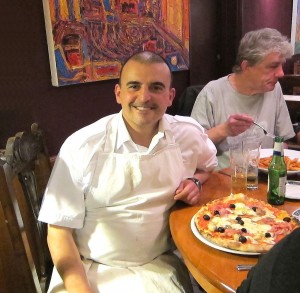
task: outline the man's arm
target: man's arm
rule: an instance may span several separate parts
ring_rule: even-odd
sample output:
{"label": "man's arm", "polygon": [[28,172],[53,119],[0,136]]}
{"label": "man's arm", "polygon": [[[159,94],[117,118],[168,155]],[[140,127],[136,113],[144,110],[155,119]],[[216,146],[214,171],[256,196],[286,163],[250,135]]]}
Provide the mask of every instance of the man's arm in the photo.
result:
{"label": "man's arm", "polygon": [[211,139],[214,144],[218,144],[228,137],[229,136],[236,136],[242,133],[251,127],[254,119],[246,114],[233,114],[228,117],[227,121],[212,128],[207,130],[206,133],[210,139]]}
{"label": "man's arm", "polygon": [[87,293],[91,293],[93,292],[89,285],[89,284],[77,247],[73,238],[72,232],[73,230],[69,228],[52,225],[48,225],[48,244],[53,262],[59,273],[64,282],[65,287],[68,293],[76,292]]}
{"label": "man's arm", "polygon": [[227,126],[227,122],[225,122],[205,131],[205,132],[213,143],[217,145],[218,144],[220,143],[229,136],[229,130]]}

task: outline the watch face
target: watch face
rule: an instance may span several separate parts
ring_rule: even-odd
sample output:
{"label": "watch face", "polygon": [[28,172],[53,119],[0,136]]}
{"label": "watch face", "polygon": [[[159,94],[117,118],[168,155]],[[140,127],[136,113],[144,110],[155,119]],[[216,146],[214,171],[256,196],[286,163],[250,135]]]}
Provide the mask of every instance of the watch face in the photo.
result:
{"label": "watch face", "polygon": [[201,188],[201,184],[199,180],[198,180],[195,182],[199,189]]}

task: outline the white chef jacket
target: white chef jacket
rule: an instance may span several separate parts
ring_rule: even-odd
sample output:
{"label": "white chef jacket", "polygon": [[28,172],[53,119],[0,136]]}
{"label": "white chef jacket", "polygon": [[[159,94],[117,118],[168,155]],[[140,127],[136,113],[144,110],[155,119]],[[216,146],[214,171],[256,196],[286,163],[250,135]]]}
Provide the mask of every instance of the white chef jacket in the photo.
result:
{"label": "white chef jacket", "polygon": [[[144,290],[138,292],[149,292],[155,278],[164,277],[160,273],[154,278],[144,278],[141,283],[141,270],[146,277],[150,270],[145,269],[149,263],[160,262],[160,269],[168,267],[168,271],[174,280],[174,265],[170,267],[169,261],[161,263],[161,257],[171,249],[171,240],[168,222],[169,211],[174,202],[174,195],[177,187],[184,178],[192,177],[196,169],[211,171],[217,164],[215,147],[204,133],[202,128],[191,118],[165,115],[159,124],[159,130],[152,140],[148,150],[141,153],[131,139],[120,112],[102,119],[80,130],[67,139],[61,149],[48,184],[39,216],[39,220],[52,224],[74,228],[74,239],[84,260],[93,271],[86,270],[89,277],[105,267],[112,271],[118,270],[117,276],[121,276],[134,268],[136,280],[140,284],[146,284]],[[96,286],[100,292],[114,292],[116,280],[105,279],[103,272]],[[170,292],[161,285],[161,292]],[[173,293],[176,286],[168,288]],[[183,287],[176,292],[186,292]],[[97,262],[97,266],[91,265],[91,261]],[[122,274],[120,268],[126,268]],[[139,265],[139,273],[135,273]]]}

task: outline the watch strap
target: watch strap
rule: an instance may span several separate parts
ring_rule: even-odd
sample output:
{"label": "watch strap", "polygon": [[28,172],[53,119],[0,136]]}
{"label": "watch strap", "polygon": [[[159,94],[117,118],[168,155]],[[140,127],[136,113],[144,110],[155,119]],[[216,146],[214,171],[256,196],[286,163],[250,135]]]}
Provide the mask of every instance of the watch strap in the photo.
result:
{"label": "watch strap", "polygon": [[194,182],[198,188],[200,192],[202,189],[202,185],[200,181],[196,178],[192,177],[194,178],[190,177],[192,178],[187,178],[185,179],[190,180]]}

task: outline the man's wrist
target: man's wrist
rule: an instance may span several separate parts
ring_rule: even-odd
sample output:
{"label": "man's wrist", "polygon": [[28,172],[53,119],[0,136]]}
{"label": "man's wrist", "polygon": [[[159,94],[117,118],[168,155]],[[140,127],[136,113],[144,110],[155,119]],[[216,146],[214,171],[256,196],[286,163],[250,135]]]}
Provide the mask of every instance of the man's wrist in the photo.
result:
{"label": "man's wrist", "polygon": [[187,178],[185,179],[190,180],[194,182],[200,192],[202,189],[202,184],[197,178],[191,177],[192,178]]}

